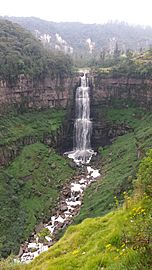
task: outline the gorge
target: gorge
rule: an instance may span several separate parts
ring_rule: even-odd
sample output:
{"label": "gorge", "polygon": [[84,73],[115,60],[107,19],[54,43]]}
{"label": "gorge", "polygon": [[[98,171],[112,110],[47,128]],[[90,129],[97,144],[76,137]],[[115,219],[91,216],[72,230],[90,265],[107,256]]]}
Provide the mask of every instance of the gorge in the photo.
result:
{"label": "gorge", "polygon": [[[45,52],[39,43],[25,32],[23,40],[19,29],[13,29],[21,39],[19,53],[20,60],[16,69],[9,71],[8,52],[5,54],[7,69],[2,65],[0,72],[0,206],[0,269],[5,270],[56,270],[60,269],[81,270],[118,269],[122,270],[139,269],[149,270],[151,266],[151,212],[152,206],[151,194],[152,126],[152,96],[151,51],[136,56],[116,59],[114,67],[92,67],[86,75],[72,67],[68,57],[63,55],[51,55]],[[32,262],[28,264],[21,264],[11,256],[18,254],[21,262]],[[18,46],[15,38],[13,50]],[[21,68],[21,60],[26,61]],[[68,152],[70,159],[63,153]],[[5,34],[4,40],[8,41]],[[10,44],[4,47],[9,48]]]}

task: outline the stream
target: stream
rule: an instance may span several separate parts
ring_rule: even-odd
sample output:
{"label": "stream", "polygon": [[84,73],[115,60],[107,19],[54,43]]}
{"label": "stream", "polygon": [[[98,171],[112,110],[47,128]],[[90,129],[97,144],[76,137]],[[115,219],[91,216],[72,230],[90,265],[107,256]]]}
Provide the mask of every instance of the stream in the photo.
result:
{"label": "stream", "polygon": [[57,241],[56,236],[61,229],[65,229],[68,225],[72,223],[75,216],[78,215],[81,207],[84,193],[85,189],[98,179],[100,175],[99,171],[87,165],[85,175],[75,176],[71,183],[65,185],[62,190],[54,215],[51,216],[48,222],[43,224],[41,228],[48,228],[48,234],[43,238],[46,239],[42,241],[40,236],[39,238],[39,233],[33,233],[29,240],[24,243],[20,248],[20,251],[18,256],[21,263],[29,263],[40,254],[45,251]]}
{"label": "stream", "polygon": [[[73,222],[75,216],[79,214],[83,199],[84,192],[86,188],[92,184],[100,175],[99,171],[87,165],[91,161],[92,155],[97,154],[91,149],[91,145],[90,141],[92,132],[92,122],[90,119],[90,89],[88,81],[87,75],[85,72],[81,78],[81,85],[76,89],[75,102],[75,109],[76,111],[74,129],[74,134],[73,151],[65,153],[69,158],[73,159],[78,166],[82,166],[84,170],[85,168],[85,173],[74,177],[70,183],[65,185],[62,190],[57,206],[54,210],[54,212],[47,223],[41,224],[42,225],[38,232],[32,234],[32,237],[20,247],[20,251],[18,256],[20,262],[24,263],[28,263],[30,262],[41,253],[45,251],[57,241],[57,236],[60,231],[65,229],[69,225]],[[40,233],[42,229],[46,229],[43,238],[43,242]]]}

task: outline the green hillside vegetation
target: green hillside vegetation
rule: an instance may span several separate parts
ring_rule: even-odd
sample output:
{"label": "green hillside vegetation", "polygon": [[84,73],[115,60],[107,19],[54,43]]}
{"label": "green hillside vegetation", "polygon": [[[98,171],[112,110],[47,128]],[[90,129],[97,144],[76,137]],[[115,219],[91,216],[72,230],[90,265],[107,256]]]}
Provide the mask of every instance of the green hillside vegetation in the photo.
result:
{"label": "green hillside vegetation", "polygon": [[92,71],[96,73],[99,77],[103,78],[111,76],[114,77],[118,78],[118,77],[122,76],[130,78],[147,79],[152,79],[152,49],[147,50],[141,53],[134,53],[130,51],[125,55],[120,54],[120,52],[117,56],[117,53],[112,56],[107,56],[109,57],[99,59],[92,62],[89,63],[92,67]]}
{"label": "green hillside vegetation", "polygon": [[45,145],[40,143],[36,143],[28,146],[25,146],[18,157],[6,168],[1,168],[0,171],[0,244],[0,255],[4,257],[12,252],[14,253],[18,252],[20,243],[26,239],[32,232],[36,224],[50,215],[58,196],[63,184],[69,180],[73,174],[73,169],[70,168],[67,161],[52,149]]}
{"label": "green hillside vegetation", "polygon": [[9,260],[7,261],[1,262],[1,269],[4,270],[52,270],[82,270],[102,270],[140,270],[151,270],[152,260],[151,254],[152,252],[152,226],[151,228],[152,217],[152,148],[141,162],[137,174],[137,178],[134,182],[134,192],[131,197],[126,193],[124,193],[124,197],[125,201],[122,207],[119,208],[116,201],[115,210],[105,216],[92,219],[87,219],[78,225],[72,226],[69,227],[63,238],[46,252],[42,254],[29,265],[12,264]]}
{"label": "green hillside vegetation", "polygon": [[37,111],[25,112],[21,114],[16,114],[13,112],[12,114],[0,116],[0,124],[1,128],[0,133],[0,145],[9,145],[18,140],[20,140],[27,137],[31,137],[36,138],[39,142],[45,136],[43,135],[51,134],[55,133],[57,129],[59,129],[60,128],[66,114],[65,110],[61,109],[46,109],[42,111]]}
{"label": "green hillside vegetation", "polygon": [[52,76],[58,74],[61,76],[63,76],[70,73],[72,68],[72,63],[69,57],[62,54],[63,53],[54,54],[56,53],[45,49],[40,41],[35,38],[31,33],[24,29],[20,26],[9,21],[0,19],[0,79],[5,79],[9,84],[14,85],[19,75],[22,74],[29,75],[30,77],[42,79],[48,74]]}
{"label": "green hillside vegetation", "polygon": [[[101,173],[102,179],[93,184],[86,190],[80,214],[76,217],[75,222],[78,223],[84,219],[88,217],[94,217],[103,215],[114,208],[117,196],[118,203],[122,203],[123,199],[123,192],[127,192],[131,193],[132,187],[132,182],[136,174],[139,163],[141,159],[145,154],[147,150],[151,147],[152,129],[151,125],[152,121],[152,113],[146,111],[137,107],[130,106],[127,108],[123,108],[119,107],[119,102],[122,104],[120,100],[112,107],[104,110],[104,117],[103,114],[103,109],[99,108],[99,113],[101,109],[102,117],[103,117],[112,123],[124,123],[134,130],[126,134],[115,139],[112,145],[99,149],[101,156],[101,160],[98,166],[99,166]],[[138,157],[138,152],[140,152],[140,157]]]}
{"label": "green hillside vegetation", "polygon": [[[0,145],[7,149],[11,148],[14,143],[20,150],[17,157],[6,167],[0,167],[0,256],[4,257],[10,254],[10,252],[16,253],[18,251],[20,243],[26,239],[34,229],[35,225],[39,223],[44,218],[50,215],[58,196],[64,182],[69,180],[73,174],[73,170],[69,166],[67,160],[58,154],[52,149],[42,143],[44,137],[48,135],[52,138],[60,127],[66,114],[64,110],[60,109],[48,109],[41,111],[32,111],[17,115],[13,113],[6,116],[1,116],[0,121],[1,130],[0,133]],[[26,139],[34,137],[36,143],[26,146]],[[21,143],[24,138],[25,144]]]}
{"label": "green hillside vegetation", "polygon": [[142,49],[149,47],[152,42],[152,28],[150,27],[143,28],[142,26],[132,26],[125,23],[112,22],[106,23],[102,25],[98,24],[86,24],[75,22],[61,22],[59,23],[46,21],[38,18],[32,17],[6,17],[7,19],[20,24],[23,28],[30,30],[33,34],[37,29],[40,33],[40,35],[48,34],[52,36],[51,41],[52,42],[51,47],[56,43],[55,34],[58,33],[68,44],[74,48],[74,52],[75,56],[80,57],[85,57],[86,53],[89,58],[89,48],[86,42],[87,39],[90,38],[92,42],[95,42],[95,49],[93,57],[96,55],[100,55],[101,52],[104,51],[108,52],[110,45],[110,40],[116,39],[118,46],[121,51],[125,49],[136,50]]}

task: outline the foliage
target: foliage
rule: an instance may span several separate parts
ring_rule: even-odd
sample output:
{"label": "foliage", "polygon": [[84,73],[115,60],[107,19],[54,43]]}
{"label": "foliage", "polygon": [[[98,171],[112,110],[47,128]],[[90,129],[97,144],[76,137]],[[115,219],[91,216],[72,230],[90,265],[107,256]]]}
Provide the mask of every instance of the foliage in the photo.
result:
{"label": "foliage", "polygon": [[31,137],[35,138],[39,141],[41,141],[44,135],[46,135],[55,132],[61,125],[66,113],[64,110],[60,109],[45,109],[47,110],[36,111],[26,112],[22,114],[17,114],[13,113],[6,116],[5,115],[0,117],[0,124],[1,128],[0,133],[0,145],[12,144],[14,142],[20,139],[20,140],[27,137]]}
{"label": "foliage", "polygon": [[44,49],[40,41],[35,38],[31,33],[25,30],[18,25],[2,19],[0,21],[0,79],[6,80],[9,84],[14,85],[16,82],[20,74],[28,75],[34,78],[38,79],[42,79],[47,75],[53,76],[57,74],[63,76],[70,73],[72,68],[72,63],[69,57],[62,54],[63,53],[56,54],[48,50]]}
{"label": "foliage", "polygon": [[[152,44],[152,28],[148,27],[144,28],[140,26],[133,26],[126,24],[128,23],[109,22],[102,25],[96,24],[86,24],[75,22],[62,22],[58,23],[54,22],[49,22],[38,18],[32,17],[22,18],[24,17],[7,17],[8,19],[18,23],[23,27],[29,30],[33,33],[35,33],[35,29],[39,31],[39,35],[49,34],[52,37],[50,47],[55,46],[56,42],[55,35],[57,33],[71,46],[74,48],[74,59],[78,62],[84,58],[84,62],[87,62],[87,59],[90,58],[94,59],[102,53],[108,53],[110,49],[111,45],[115,45],[115,51],[118,52],[117,47],[122,51],[130,49],[134,51],[139,50],[146,48]],[[89,47],[86,40],[90,38],[95,44],[95,48],[92,56],[89,52]]]}
{"label": "foliage", "polygon": [[[134,193],[131,197],[125,194],[125,201],[123,207],[116,210],[102,217],[84,220],[81,224],[74,226],[70,226],[62,239],[47,251],[39,256],[30,265],[12,265],[2,262],[2,270],[41,270],[39,269],[48,270],[62,270],[66,269],[73,270],[79,269],[80,270],[105,270],[103,269],[112,270],[138,270],[140,269],[147,270],[151,269],[152,261],[151,255],[152,249],[151,238],[152,240],[152,231],[151,227],[152,217],[152,197],[140,193],[144,191],[142,185],[140,192],[136,185],[144,180],[144,172],[143,163],[152,161],[152,157],[149,154],[141,163]],[[149,171],[152,173],[151,166]],[[150,186],[152,187],[152,182],[150,182]]]}
{"label": "foliage", "polygon": [[28,237],[33,230],[36,224],[45,218],[51,213],[63,184],[72,176],[73,170],[70,168],[66,159],[55,153],[55,151],[44,144],[38,143],[24,147],[20,155],[6,168],[1,168],[0,173],[0,244],[0,255],[5,257],[12,252],[14,253],[18,251],[20,243]]}
{"label": "foliage", "polygon": [[38,234],[36,235],[40,238],[38,239],[43,242],[44,240],[45,242],[45,236],[50,236],[50,232],[48,228],[42,228]]}
{"label": "foliage", "polygon": [[142,177],[141,182],[143,186],[143,190],[145,191],[147,195],[152,196],[152,184],[151,186],[152,180],[152,172],[151,174],[152,170],[152,150],[150,150],[149,153],[148,157],[144,158],[140,166],[139,173],[138,172],[138,177],[139,179],[142,173]]}
{"label": "foliage", "polygon": [[[12,252],[17,252],[21,242],[26,239],[33,230],[35,225],[41,220],[46,217],[53,207],[63,183],[70,178],[73,173],[72,169],[68,166],[68,162],[63,158],[56,154],[54,150],[49,148],[40,142],[43,142],[43,138],[48,135],[52,136],[60,127],[65,115],[65,110],[47,109],[42,111],[33,111],[24,113],[19,115],[14,113],[1,117],[0,120],[1,129],[0,134],[0,143],[2,147],[9,148],[15,143],[22,151],[10,164],[7,168],[0,167],[0,252],[0,256],[6,256]],[[28,138],[38,142],[32,145],[24,146]]]}
{"label": "foliage", "polygon": [[102,116],[106,120],[110,121],[112,125],[113,124],[119,124],[123,123],[127,126],[131,127],[133,131],[129,133],[119,137],[113,141],[112,145],[103,148],[99,148],[99,152],[101,155],[101,161],[100,165],[101,178],[97,182],[93,184],[86,190],[83,201],[83,204],[81,208],[80,213],[75,219],[75,223],[79,223],[84,219],[88,217],[94,217],[103,215],[111,210],[115,207],[115,201],[114,197],[116,196],[119,202],[122,203],[123,199],[123,192],[127,191],[131,192],[132,188],[132,181],[136,173],[137,168],[140,160],[144,156],[146,152],[152,145],[151,141],[152,135],[152,130],[151,126],[152,120],[152,114],[145,111],[137,107],[130,106],[122,108],[122,101],[120,100],[121,107],[118,101],[116,103],[112,108],[108,107],[107,109],[99,108],[99,112],[102,111]]}
{"label": "foliage", "polygon": [[92,70],[100,77],[108,77],[106,76],[118,77],[122,76],[130,78],[147,79],[152,79],[152,50],[150,49],[146,51],[141,53],[135,53],[129,52],[125,55],[121,55],[116,58],[114,57],[116,56],[109,56],[105,59],[103,60],[101,59],[89,64],[92,65]]}

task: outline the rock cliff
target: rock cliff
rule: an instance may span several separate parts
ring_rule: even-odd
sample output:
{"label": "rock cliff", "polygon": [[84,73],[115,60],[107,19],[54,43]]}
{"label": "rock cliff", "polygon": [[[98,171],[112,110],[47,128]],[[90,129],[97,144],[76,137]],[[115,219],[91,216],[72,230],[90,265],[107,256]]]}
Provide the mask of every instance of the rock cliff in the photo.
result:
{"label": "rock cliff", "polygon": [[92,78],[93,94],[93,100],[95,104],[97,104],[104,103],[109,104],[112,99],[121,99],[127,101],[133,101],[139,105],[148,108],[152,108],[152,80],[144,79],[139,79],[123,77],[113,78],[111,77],[103,78],[95,74]]}
{"label": "rock cliff", "polygon": [[[43,80],[34,80],[21,75],[17,83],[14,87],[9,86],[5,81],[0,81],[0,112],[2,113],[6,111],[10,108],[14,107],[19,111],[33,109],[42,109],[50,107],[55,108],[55,107],[66,108],[68,111],[64,124],[56,139],[56,144],[53,143],[54,139],[51,139],[51,145],[56,146],[62,141],[61,153],[72,149],[73,139],[73,129],[75,113],[74,111],[75,105],[74,99],[75,95],[75,90],[79,84],[79,74],[75,74],[68,77],[48,77]],[[148,109],[152,109],[152,80],[130,78],[122,77],[115,78],[111,77],[102,77],[95,74],[90,74],[89,78],[91,89],[91,116],[93,124],[92,146],[95,150],[99,146],[109,144],[112,139],[129,131],[130,127],[124,123],[116,124],[112,124],[106,121],[103,109],[104,108],[112,105],[113,100],[120,100],[120,106],[125,106],[127,107],[130,101],[135,103]],[[18,153],[18,148],[16,142],[10,147],[1,147],[1,164],[7,164],[8,161],[13,159]],[[20,144],[21,146],[35,142],[35,138],[26,138],[27,143],[24,142]],[[62,135],[62,140],[59,139]]]}
{"label": "rock cliff", "polygon": [[77,86],[79,80],[77,75],[72,75],[68,77],[64,77],[58,76],[51,78],[52,77],[47,77],[42,80],[34,80],[29,77],[25,77],[24,75],[21,75],[18,80],[15,86],[10,86],[6,81],[0,80],[0,112],[6,111],[10,108],[15,108],[19,110],[25,109],[23,110],[30,109],[38,109],[55,107],[59,107],[66,108],[69,104],[70,100],[73,99],[73,88]]}
{"label": "rock cliff", "polygon": [[128,108],[132,102],[135,105],[143,107],[147,110],[152,110],[152,80],[147,80],[123,77],[119,77],[115,78],[109,76],[107,77],[103,77],[93,73],[90,79],[91,91],[91,117],[93,121],[92,148],[96,149],[100,146],[103,146],[109,144],[113,138],[122,135],[127,132],[130,131],[130,127],[125,123],[115,124],[117,123],[109,123],[106,119],[105,113],[104,112],[104,108],[107,108],[111,106],[117,106],[120,108],[124,107]]}

